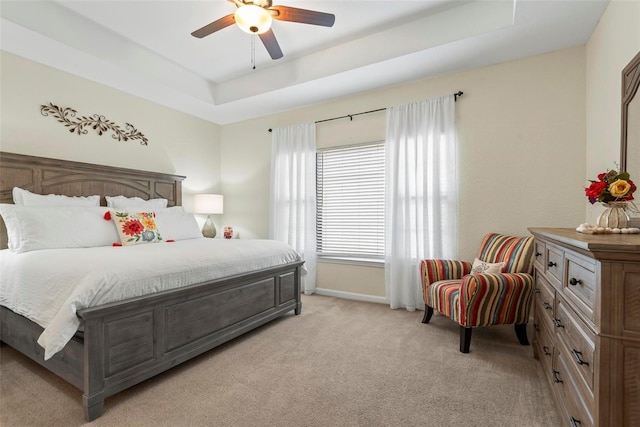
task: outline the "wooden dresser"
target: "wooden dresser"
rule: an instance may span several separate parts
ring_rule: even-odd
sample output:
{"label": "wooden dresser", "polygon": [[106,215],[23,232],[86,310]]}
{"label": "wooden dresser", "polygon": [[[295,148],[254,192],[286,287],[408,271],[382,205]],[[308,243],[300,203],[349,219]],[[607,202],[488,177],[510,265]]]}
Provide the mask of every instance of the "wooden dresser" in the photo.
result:
{"label": "wooden dresser", "polygon": [[598,426],[605,427],[624,426],[629,427],[640,426],[640,235],[593,235],[581,234],[572,229],[542,228],[529,228],[535,239],[534,331],[533,340],[534,357],[540,359],[565,426],[579,427]]}

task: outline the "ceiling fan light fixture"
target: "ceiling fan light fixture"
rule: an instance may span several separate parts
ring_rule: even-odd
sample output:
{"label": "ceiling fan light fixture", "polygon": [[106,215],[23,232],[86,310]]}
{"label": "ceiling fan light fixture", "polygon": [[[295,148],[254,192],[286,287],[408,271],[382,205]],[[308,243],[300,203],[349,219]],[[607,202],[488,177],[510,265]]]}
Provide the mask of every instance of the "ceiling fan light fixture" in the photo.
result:
{"label": "ceiling fan light fixture", "polygon": [[266,32],[270,29],[272,21],[271,15],[265,8],[258,6],[249,4],[240,7],[236,10],[234,15],[237,25],[244,31],[250,34],[262,34]]}

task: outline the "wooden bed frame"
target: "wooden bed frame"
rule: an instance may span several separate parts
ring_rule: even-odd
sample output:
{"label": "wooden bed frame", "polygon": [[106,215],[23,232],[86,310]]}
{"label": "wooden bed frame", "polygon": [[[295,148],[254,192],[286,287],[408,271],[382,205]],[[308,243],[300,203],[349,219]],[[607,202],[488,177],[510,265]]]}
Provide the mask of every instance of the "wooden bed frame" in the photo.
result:
{"label": "wooden bed frame", "polygon": [[[83,391],[83,407],[86,420],[90,421],[103,414],[105,398],[154,376],[293,310],[298,315],[301,311],[300,288],[301,261],[289,264],[136,298],[80,310],[78,314],[84,325],[83,333],[79,333],[58,353],[44,362],[44,350],[35,342],[44,329],[28,319],[0,305],[0,340],[14,348]],[[0,203],[12,203],[12,187],[17,186],[38,194],[56,193],[77,196],[102,195],[101,204],[105,204],[104,196],[126,195],[146,198],[168,198],[170,206],[181,204],[181,184],[183,176],[149,172],[0,152]],[[0,244],[6,249],[6,228],[1,223]]]}

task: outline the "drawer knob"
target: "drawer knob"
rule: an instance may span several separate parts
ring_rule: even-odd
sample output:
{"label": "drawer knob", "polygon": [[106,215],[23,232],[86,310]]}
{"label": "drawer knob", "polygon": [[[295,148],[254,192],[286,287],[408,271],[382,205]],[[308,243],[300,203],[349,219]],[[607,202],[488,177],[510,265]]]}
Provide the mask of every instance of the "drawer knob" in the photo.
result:
{"label": "drawer knob", "polygon": [[542,347],[542,348],[545,355],[547,356],[551,356],[551,353],[549,351],[549,347],[545,346]]}
{"label": "drawer knob", "polygon": [[552,310],[552,306],[547,302],[545,301],[543,304],[544,309],[548,310]]}
{"label": "drawer knob", "polygon": [[557,263],[550,261],[548,263],[548,267],[556,267],[557,265]]}
{"label": "drawer knob", "polygon": [[555,370],[552,370],[552,372],[555,384],[556,383],[563,383],[559,376],[560,372]]}
{"label": "drawer knob", "polygon": [[536,251],[535,253],[535,257],[538,257],[542,255],[542,253]]}
{"label": "drawer knob", "polygon": [[559,327],[564,328],[564,326],[561,321],[561,320],[557,318],[553,318],[553,321],[556,327],[561,328]]}
{"label": "drawer knob", "polygon": [[570,419],[572,427],[578,427],[578,425],[582,426],[581,421],[578,420],[573,417],[570,418]]}
{"label": "drawer knob", "polygon": [[534,323],[533,326],[536,331],[540,331],[540,327],[539,324]]}
{"label": "drawer knob", "polygon": [[585,361],[581,358],[582,354],[582,352],[575,350],[577,349],[572,349],[571,352],[573,355],[576,361],[579,365],[584,365],[589,366],[589,363]]}
{"label": "drawer knob", "polygon": [[570,284],[574,286],[578,284],[583,284],[583,281],[581,279],[571,278],[569,281]]}

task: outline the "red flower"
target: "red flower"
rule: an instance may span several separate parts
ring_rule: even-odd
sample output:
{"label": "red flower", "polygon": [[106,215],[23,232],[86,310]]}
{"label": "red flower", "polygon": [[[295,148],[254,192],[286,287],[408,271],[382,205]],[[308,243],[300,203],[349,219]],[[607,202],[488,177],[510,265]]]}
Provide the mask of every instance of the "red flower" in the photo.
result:
{"label": "red flower", "polygon": [[122,229],[123,233],[129,235],[133,236],[142,233],[143,230],[144,232],[144,227],[140,221],[136,219],[137,220],[130,220],[125,223],[122,227]]}
{"label": "red flower", "polygon": [[625,198],[625,200],[632,201],[630,200],[634,200],[633,194],[637,189],[636,185],[634,184],[632,180],[628,180],[629,185],[630,183],[631,188],[629,192]]}
{"label": "red flower", "polygon": [[589,200],[593,204],[597,200],[602,191],[607,188],[607,183],[600,181],[595,181],[587,188],[585,188],[585,193]]}

